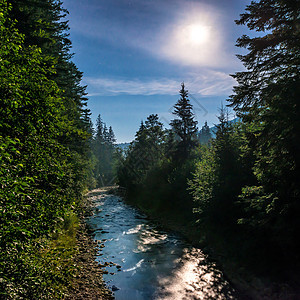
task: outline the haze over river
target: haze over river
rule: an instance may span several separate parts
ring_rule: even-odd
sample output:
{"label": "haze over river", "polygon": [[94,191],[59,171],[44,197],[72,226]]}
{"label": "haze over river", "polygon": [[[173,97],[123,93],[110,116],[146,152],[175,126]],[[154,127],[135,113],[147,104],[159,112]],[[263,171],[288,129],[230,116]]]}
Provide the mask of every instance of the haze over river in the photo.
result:
{"label": "haze over river", "polygon": [[108,274],[104,274],[104,279],[108,286],[113,289],[116,300],[131,300],[170,299],[174,300],[189,299],[237,299],[237,295],[216,265],[207,259],[206,255],[199,249],[192,246],[176,233],[165,230],[154,223],[138,210],[124,203],[121,197],[107,194],[103,189],[88,194],[93,198],[95,207],[94,215],[89,218],[88,222],[94,231],[94,238],[101,247],[97,259],[101,264],[110,263],[106,268]]}

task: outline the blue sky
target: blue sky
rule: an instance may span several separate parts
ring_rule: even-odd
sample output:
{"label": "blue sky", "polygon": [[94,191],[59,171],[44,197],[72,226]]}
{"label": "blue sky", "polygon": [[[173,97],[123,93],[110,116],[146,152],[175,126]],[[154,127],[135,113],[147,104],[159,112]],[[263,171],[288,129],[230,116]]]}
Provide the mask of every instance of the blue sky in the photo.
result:
{"label": "blue sky", "polygon": [[194,106],[200,129],[206,120],[211,127],[217,122],[218,109],[222,102],[226,105],[226,99],[231,93],[235,82],[229,75],[244,68],[235,56],[242,51],[235,47],[236,38],[247,32],[245,27],[235,25],[234,20],[239,18],[239,15],[250,1],[246,0],[185,0],[64,0],[64,6],[69,12],[70,37],[73,44],[74,62],[84,74],[82,83],[88,85],[87,90],[89,99],[88,106],[91,110],[93,123],[99,113],[106,124],[113,127],[118,142],[127,142],[132,140],[139,125],[149,114],[157,113],[166,126],[173,117],[171,113],[172,107],[178,99],[178,92],[183,81],[189,91],[191,102]]}

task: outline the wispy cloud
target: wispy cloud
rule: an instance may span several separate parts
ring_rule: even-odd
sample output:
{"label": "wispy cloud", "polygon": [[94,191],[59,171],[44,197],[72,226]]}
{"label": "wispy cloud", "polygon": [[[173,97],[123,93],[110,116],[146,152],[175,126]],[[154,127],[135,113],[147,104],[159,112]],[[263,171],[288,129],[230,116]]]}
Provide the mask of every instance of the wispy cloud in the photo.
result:
{"label": "wispy cloud", "polygon": [[[112,96],[125,94],[130,95],[177,95],[180,88],[181,80],[163,78],[161,79],[150,80],[130,79],[120,79],[99,77],[99,78],[86,77],[83,82],[88,85],[88,92],[90,97],[95,96]],[[233,86],[235,82],[230,76],[225,73],[207,70],[202,74],[191,74],[185,79],[185,84],[190,93],[205,96],[228,96],[231,92]]]}
{"label": "wispy cloud", "polygon": [[205,96],[227,96],[232,93],[232,89],[236,82],[235,80],[226,73],[218,71],[209,70],[205,70],[200,74],[190,74],[189,80],[187,80],[187,84],[191,84],[189,89],[191,93],[199,94]]}
{"label": "wispy cloud", "polygon": [[163,79],[161,80],[153,80],[143,81],[136,79],[137,80],[120,79],[98,78],[93,78],[89,77],[84,79],[84,83],[88,85],[89,96],[111,96],[124,94],[131,95],[163,95],[168,94],[172,95],[177,93],[178,87],[181,83],[174,80]]}

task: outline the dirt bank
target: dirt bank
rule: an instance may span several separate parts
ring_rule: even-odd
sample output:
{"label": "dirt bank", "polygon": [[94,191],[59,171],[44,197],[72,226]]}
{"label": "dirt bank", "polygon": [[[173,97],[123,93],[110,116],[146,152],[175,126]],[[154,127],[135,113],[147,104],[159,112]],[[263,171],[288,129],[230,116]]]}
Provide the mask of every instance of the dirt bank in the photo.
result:
{"label": "dirt bank", "polygon": [[92,192],[86,195],[84,206],[80,215],[80,222],[77,234],[77,244],[78,252],[75,258],[75,262],[79,269],[77,274],[73,281],[71,286],[65,299],[70,300],[80,299],[107,300],[114,299],[110,290],[106,287],[102,277],[104,271],[101,267],[95,260],[99,245],[93,241],[85,220],[89,216],[93,213],[93,203]]}

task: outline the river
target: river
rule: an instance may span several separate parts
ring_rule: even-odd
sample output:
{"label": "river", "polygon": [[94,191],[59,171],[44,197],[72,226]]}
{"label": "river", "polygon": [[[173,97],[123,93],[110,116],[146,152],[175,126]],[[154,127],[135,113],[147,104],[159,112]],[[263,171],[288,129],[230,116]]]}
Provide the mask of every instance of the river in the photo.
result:
{"label": "river", "polygon": [[114,295],[117,300],[148,300],[155,299],[159,300],[204,299],[237,299],[234,289],[224,277],[223,273],[207,257],[200,249],[194,247],[184,240],[179,234],[165,230],[149,220],[145,215],[135,208],[124,203],[120,197],[108,194],[103,189],[89,194],[93,201],[95,207],[93,215],[87,220],[94,232],[94,238],[100,246],[100,250],[97,259],[101,265],[105,264],[106,273],[104,279],[110,289],[114,290]]}

